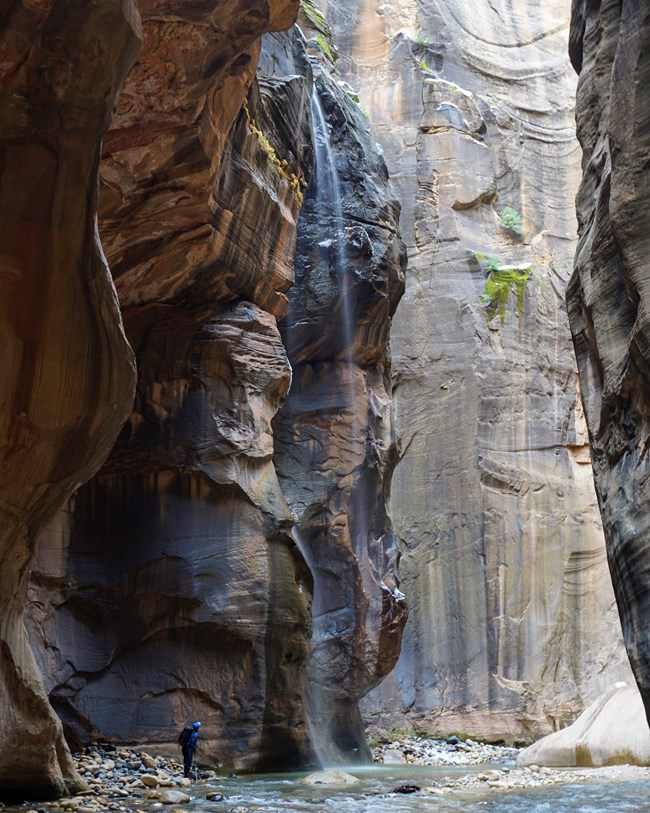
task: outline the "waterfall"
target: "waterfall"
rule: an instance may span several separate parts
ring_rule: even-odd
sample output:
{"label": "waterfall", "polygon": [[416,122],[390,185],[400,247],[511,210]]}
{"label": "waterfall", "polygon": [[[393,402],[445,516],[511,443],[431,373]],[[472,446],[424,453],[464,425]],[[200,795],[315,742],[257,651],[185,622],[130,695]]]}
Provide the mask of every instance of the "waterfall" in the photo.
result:
{"label": "waterfall", "polygon": [[[326,239],[321,245],[328,246],[333,251],[336,276],[341,296],[342,338],[347,360],[352,365],[355,327],[355,316],[351,301],[345,236],[340,178],[336,166],[332,149],[330,132],[315,85],[311,97],[311,107],[316,157],[315,166],[315,198],[318,205],[323,210],[330,210],[333,223],[333,238]],[[351,409],[353,408],[354,394],[352,384],[351,370],[348,370],[348,395],[352,397]]]}

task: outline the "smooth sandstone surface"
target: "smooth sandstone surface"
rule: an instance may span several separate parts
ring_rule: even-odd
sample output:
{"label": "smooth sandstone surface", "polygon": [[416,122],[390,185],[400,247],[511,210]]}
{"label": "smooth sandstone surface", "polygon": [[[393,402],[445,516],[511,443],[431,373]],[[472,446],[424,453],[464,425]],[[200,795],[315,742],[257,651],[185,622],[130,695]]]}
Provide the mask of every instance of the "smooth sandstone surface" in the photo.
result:
{"label": "smooth sandstone surface", "polygon": [[566,297],[577,356],[593,460],[595,484],[602,513],[609,560],[627,649],[646,710],[650,716],[650,574],[647,551],[650,528],[648,506],[649,461],[647,451],[649,429],[650,357],[648,238],[650,231],[650,183],[647,166],[650,132],[647,94],[643,90],[650,74],[650,25],[646,12],[636,4],[608,2],[594,4],[574,2],[571,35],[571,58],[580,75],[576,108],[578,134],[583,150],[583,178],[577,198],[580,237],[573,276]]}
{"label": "smooth sandstone surface", "polygon": [[650,732],[644,711],[643,703],[637,687],[618,683],[593,702],[573,724],[540,740],[522,751],[517,758],[517,766],[580,767],[597,767],[611,765],[650,765]]}
{"label": "smooth sandstone surface", "polygon": [[[472,3],[436,1],[368,4],[323,3],[341,57],[337,64],[373,120],[402,209],[401,230],[410,252],[405,294],[396,313],[391,336],[395,425],[402,442],[389,505],[402,555],[400,571],[410,613],[398,666],[363,708],[379,729],[411,724],[437,733],[461,732],[526,740],[568,723],[614,680],[629,678],[605,555],[601,524],[592,483],[588,442],[563,300],[577,239],[572,200],[578,183],[580,155],[573,124],[574,78],[566,56],[570,12],[567,3]],[[486,289],[489,260],[520,273],[530,267],[528,281],[504,283],[504,299]],[[506,205],[522,215],[522,235],[504,229],[498,218]]]}
{"label": "smooth sandstone surface", "polygon": [[56,796],[79,782],[58,719],[50,708],[22,620],[33,553],[39,535],[73,491],[99,469],[132,405],[134,377],[133,356],[124,335],[114,289],[98,237],[96,216],[99,146],[124,79],[139,49],[141,32],[135,3],[55,1],[36,3],[19,0],[4,6],[0,20],[0,362],[3,374],[0,407],[0,798]]}

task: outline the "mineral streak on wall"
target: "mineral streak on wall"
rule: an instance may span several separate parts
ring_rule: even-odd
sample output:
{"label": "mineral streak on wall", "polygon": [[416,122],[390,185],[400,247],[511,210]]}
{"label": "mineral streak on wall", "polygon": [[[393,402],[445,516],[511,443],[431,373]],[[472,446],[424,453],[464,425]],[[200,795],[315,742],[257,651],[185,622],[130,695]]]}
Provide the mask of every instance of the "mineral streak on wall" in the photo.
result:
{"label": "mineral streak on wall", "polygon": [[648,478],[649,473],[648,442],[650,431],[650,271],[648,245],[650,230],[650,177],[648,173],[648,155],[650,151],[650,110],[647,90],[650,79],[650,19],[644,3],[603,1],[595,3],[573,2],[570,44],[571,61],[579,76],[576,109],[578,135],[583,151],[583,177],[577,198],[579,240],[574,272],[566,296],[577,357],[593,462],[595,483],[601,509],[611,571],[629,657],[647,711],[650,715],[650,572],[648,549],[650,526]]}
{"label": "mineral streak on wall", "polygon": [[[383,728],[410,723],[439,732],[462,731],[509,738],[530,738],[572,720],[611,681],[629,676],[606,561],[564,299],[575,246],[574,194],[578,184],[580,153],[572,124],[575,80],[566,56],[569,7],[567,2],[445,2],[345,3],[334,0],[322,4],[341,56],[337,64],[374,122],[402,208],[401,229],[410,253],[406,292],[396,314],[391,338],[394,409],[403,452],[394,474],[390,509],[402,553],[401,576],[411,613],[397,669],[364,706],[369,718]],[[509,222],[500,218],[505,206],[515,211]]]}
{"label": "mineral streak on wall", "polygon": [[389,673],[397,659],[406,612],[397,574],[398,554],[387,506],[396,454],[390,395],[390,358],[387,350],[393,315],[403,291],[405,252],[398,230],[399,206],[389,185],[385,163],[365,115],[331,77],[325,60],[314,76],[314,131],[320,149],[299,222],[294,287],[289,291],[290,311],[280,326],[294,373],[290,394],[275,423],[275,464],[314,576],[312,651],[306,673],[306,697],[316,749],[326,764],[366,761],[369,756],[358,702]]}

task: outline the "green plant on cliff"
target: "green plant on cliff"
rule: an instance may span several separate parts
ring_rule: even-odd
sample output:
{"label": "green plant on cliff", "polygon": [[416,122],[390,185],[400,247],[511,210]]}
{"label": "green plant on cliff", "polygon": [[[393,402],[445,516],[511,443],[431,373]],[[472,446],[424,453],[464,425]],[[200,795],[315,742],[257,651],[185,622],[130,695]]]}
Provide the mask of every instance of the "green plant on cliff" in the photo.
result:
{"label": "green plant on cliff", "polygon": [[289,162],[284,159],[280,159],[277,153],[267,137],[260,129],[251,115],[249,109],[247,100],[244,100],[243,106],[250,131],[256,136],[261,147],[269,159],[277,169],[282,176],[287,180],[299,203],[302,207],[303,199],[303,194],[302,190],[306,183],[302,176],[293,171]]}
{"label": "green plant on cliff", "polygon": [[338,57],[338,53],[334,43],[333,34],[331,28],[322,12],[317,8],[311,0],[301,0],[300,5],[299,24],[306,30],[311,29],[313,32],[313,38],[310,42],[316,44],[318,48],[332,66]]}
{"label": "green plant on cliff", "polygon": [[303,11],[305,15],[314,26],[316,29],[325,30],[329,28],[329,26],[322,12],[311,3],[310,0],[301,0],[300,5],[301,10]]}
{"label": "green plant on cliff", "polygon": [[335,59],[331,48],[329,43],[323,34],[319,33],[316,36],[316,41],[324,55],[332,65],[334,65]]}
{"label": "green plant on cliff", "polygon": [[491,258],[485,270],[487,274],[484,291],[482,298],[486,305],[488,319],[492,320],[497,314],[503,323],[510,292],[514,290],[517,302],[517,312],[520,317],[524,313],[525,287],[532,274],[532,266],[520,268],[502,266],[496,258]]}
{"label": "green plant on cliff", "polygon": [[516,210],[506,206],[501,212],[499,218],[499,225],[504,229],[515,233],[520,236],[524,234],[524,229],[521,216]]}

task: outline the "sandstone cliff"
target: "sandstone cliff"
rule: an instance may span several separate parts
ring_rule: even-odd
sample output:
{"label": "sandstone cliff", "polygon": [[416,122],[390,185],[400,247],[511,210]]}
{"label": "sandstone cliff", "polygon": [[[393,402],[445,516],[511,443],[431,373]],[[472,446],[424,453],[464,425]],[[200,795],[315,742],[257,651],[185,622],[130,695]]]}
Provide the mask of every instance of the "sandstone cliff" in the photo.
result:
{"label": "sandstone cliff", "polygon": [[365,708],[370,718],[383,726],[413,724],[443,733],[456,730],[510,738],[537,736],[571,720],[608,684],[627,675],[591,476],[588,447],[563,299],[575,245],[573,198],[579,171],[579,149],[574,136],[572,102],[575,84],[566,58],[568,15],[567,4],[438,2],[400,2],[374,7],[333,1],[323,5],[341,55],[337,64],[375,123],[402,206],[401,229],[410,251],[406,293],[396,315],[391,340],[396,427],[402,438],[402,454],[395,471],[390,508],[402,553],[402,588],[412,609],[396,671]]}
{"label": "sandstone cliff", "polygon": [[0,157],[0,320],[3,381],[0,429],[2,460],[0,475],[0,796],[54,796],[78,780],[58,721],[48,703],[28,641],[22,618],[33,551],[39,534],[76,487],[90,477],[103,462],[131,406],[134,381],[133,357],[123,334],[115,293],[97,235],[96,213],[99,146],[123,80],[137,52],[141,30],[135,4],[65,0],[35,4],[20,0],[5,4],[0,15]]}
{"label": "sandstone cliff", "polygon": [[[142,9],[145,46],[126,83],[113,125],[104,142],[101,167],[100,230],[116,282],[127,333],[137,357],[138,377],[135,406],[104,468],[80,491],[42,541],[32,580],[31,626],[51,699],[74,743],[99,736],[120,741],[172,742],[187,718],[203,720],[203,755],[237,768],[297,763],[304,744],[301,667],[306,657],[310,631],[308,572],[289,533],[292,519],[274,473],[271,421],[289,386],[290,370],[274,316],[284,310],[301,193],[270,159],[269,147],[241,107],[254,77],[261,35],[269,26],[288,27],[298,10],[293,3],[269,21],[263,12],[266,4],[178,5],[152,4]],[[296,172],[301,162],[302,127],[309,131],[306,83],[278,77],[275,100],[291,95],[282,123],[298,145],[292,144]],[[260,120],[263,102],[259,93],[250,97],[250,115]]]}
{"label": "sandstone cliff", "polygon": [[648,514],[648,454],[650,382],[650,329],[648,318],[650,295],[646,238],[650,232],[650,186],[647,169],[649,141],[647,84],[650,73],[650,23],[638,4],[606,2],[594,3],[574,2],[571,32],[571,59],[580,76],[576,109],[579,139],[583,150],[583,178],[577,199],[580,236],[573,275],[567,294],[569,316],[578,361],[584,405],[589,431],[595,481],[602,515],[612,576],[629,657],[646,710],[650,717],[650,633],[648,628],[650,585],[647,566]]}
{"label": "sandstone cliff", "polygon": [[[212,11],[181,3],[171,16],[167,7],[154,4],[142,8],[145,43],[104,144],[101,167],[100,228],[139,370],[135,407],[104,467],[89,485],[81,489],[44,536],[32,577],[30,627],[51,700],[75,744],[98,736],[165,747],[188,718],[203,720],[202,757],[239,769],[291,767],[312,757],[303,702],[305,680],[328,688],[337,679],[335,716],[308,697],[313,734],[335,726],[340,750],[363,753],[364,735],[356,705],[359,697],[386,674],[396,660],[404,615],[396,580],[396,552],[385,508],[394,454],[388,395],[386,347],[391,314],[401,293],[403,255],[396,228],[397,205],[386,193],[387,174],[360,109],[323,75],[319,80],[342,150],[353,147],[342,173],[348,186],[367,175],[366,185],[346,207],[350,234],[341,235],[309,218],[311,191],[303,188],[315,162],[311,102],[312,69],[299,34],[269,37],[259,60],[257,78],[241,108],[258,60],[258,46],[233,51],[232,22],[246,44],[263,21],[255,10],[222,6]],[[297,239],[299,256],[310,242],[349,241],[354,349],[326,321],[341,299],[341,279],[331,278],[325,265],[311,268],[313,287],[301,283],[309,258],[299,259],[297,293],[287,300]],[[297,324],[308,324],[320,351],[296,350],[291,333]],[[313,589],[330,604],[316,623],[312,659],[310,603]],[[271,421],[287,394],[291,376],[283,339],[296,366],[289,405],[275,431]],[[350,606],[352,623],[328,619],[327,612]],[[322,451],[304,441],[303,432],[323,433]],[[309,497],[309,517],[303,516],[305,495],[313,488],[314,466],[321,484]],[[266,23],[286,26],[294,6]],[[327,393],[336,384],[316,410],[305,403]],[[297,224],[304,193],[308,215]],[[340,468],[338,455],[356,446]],[[299,517],[302,540],[291,530]],[[285,317],[282,340],[275,321]]]}

